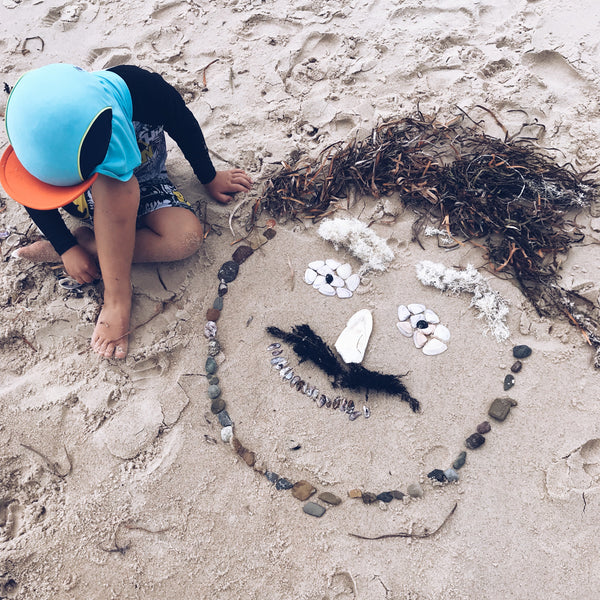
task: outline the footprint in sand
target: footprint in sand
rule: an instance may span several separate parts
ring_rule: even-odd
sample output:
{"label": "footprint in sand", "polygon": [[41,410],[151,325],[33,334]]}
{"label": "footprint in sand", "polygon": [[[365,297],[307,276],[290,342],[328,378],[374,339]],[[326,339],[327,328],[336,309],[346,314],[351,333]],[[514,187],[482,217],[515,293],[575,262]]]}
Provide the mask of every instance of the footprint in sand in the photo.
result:
{"label": "footprint in sand", "polygon": [[546,471],[546,487],[549,495],[553,498],[565,500],[573,493],[580,495],[584,493],[588,494],[600,491],[600,439],[594,438],[575,448],[569,453],[550,465]]}

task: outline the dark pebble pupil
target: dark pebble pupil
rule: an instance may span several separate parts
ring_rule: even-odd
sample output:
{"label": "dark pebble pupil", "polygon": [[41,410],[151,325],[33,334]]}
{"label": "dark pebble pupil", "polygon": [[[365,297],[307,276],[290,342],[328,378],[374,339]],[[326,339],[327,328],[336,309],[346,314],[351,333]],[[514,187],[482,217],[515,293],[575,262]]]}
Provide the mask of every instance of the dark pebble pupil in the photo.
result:
{"label": "dark pebble pupil", "polygon": [[424,329],[428,327],[428,322],[424,320],[419,320],[416,325],[418,329]]}
{"label": "dark pebble pupil", "polygon": [[333,280],[333,276],[331,274],[327,274],[325,278],[326,283],[331,284],[331,283]]}

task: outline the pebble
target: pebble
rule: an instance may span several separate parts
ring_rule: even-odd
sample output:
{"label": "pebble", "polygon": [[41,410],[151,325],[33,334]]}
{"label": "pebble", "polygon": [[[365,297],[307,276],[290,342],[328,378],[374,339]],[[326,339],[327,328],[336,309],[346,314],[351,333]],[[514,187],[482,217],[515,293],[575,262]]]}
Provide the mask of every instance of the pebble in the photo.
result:
{"label": "pebble", "polygon": [[325,259],[325,264],[329,267],[334,270],[338,268],[341,264],[337,260],[329,258],[331,259]]}
{"label": "pebble", "polygon": [[230,442],[233,436],[233,428],[230,424],[229,426],[226,426],[221,429],[221,438],[223,442],[228,443]]}
{"label": "pebble", "polygon": [[209,398],[214,400],[215,399],[219,397],[221,393],[221,388],[217,385],[209,385],[208,388],[207,393]]}
{"label": "pebble", "polygon": [[496,398],[492,403],[488,411],[489,416],[499,421],[504,421],[508,415],[512,407],[517,405],[516,401],[508,397],[501,398]]}
{"label": "pebble", "polygon": [[416,315],[411,315],[411,316],[409,320],[413,328],[417,328],[417,324],[421,321],[424,320],[423,315],[424,314],[418,314]]}
{"label": "pebble", "polygon": [[272,483],[276,483],[279,478],[279,475],[271,471],[267,470],[266,470],[264,474],[267,479]]}
{"label": "pebble", "polygon": [[447,350],[447,345],[441,341],[435,338],[428,340],[422,349],[423,353],[428,356],[434,356],[442,353]]}
{"label": "pebble", "polygon": [[428,322],[426,320],[422,319],[418,321],[417,320],[416,327],[417,328],[421,330],[427,329],[429,326]]}
{"label": "pebble", "polygon": [[218,296],[214,301],[213,304],[213,308],[216,310],[220,311],[223,309],[224,301],[222,297]]}
{"label": "pebble", "polygon": [[211,404],[211,412],[216,415],[225,409],[226,405],[225,401],[221,398],[220,397],[215,399],[214,399],[212,403]]}
{"label": "pebble", "polygon": [[315,271],[316,271],[324,266],[325,266],[325,261],[321,260],[318,260],[310,262],[308,266]]}
{"label": "pebble", "polygon": [[304,480],[299,480],[301,481],[296,482],[291,489],[291,492],[294,497],[302,501],[306,500],[316,492],[316,489],[308,482]]}
{"label": "pebble", "polygon": [[465,440],[465,444],[467,448],[473,450],[478,448],[485,443],[485,437],[479,433],[474,433]]}
{"label": "pebble", "polygon": [[394,498],[390,492],[382,492],[376,496],[376,499],[385,503],[387,503],[391,502]]}
{"label": "pebble", "polygon": [[425,320],[429,323],[433,324],[437,324],[441,321],[439,317],[435,312],[430,309],[425,309],[424,314]]}
{"label": "pebble", "polygon": [[287,490],[292,488],[294,484],[290,481],[287,479],[283,477],[282,477],[277,480],[275,485],[277,490]]}
{"label": "pebble", "polygon": [[451,469],[447,469],[443,472],[445,477],[448,482],[456,482],[459,480],[459,476],[457,472],[454,469],[450,468]]}
{"label": "pebble", "polygon": [[215,322],[219,319],[221,310],[214,308],[210,308],[207,310],[206,317],[207,321],[211,322]]}
{"label": "pebble", "polygon": [[491,426],[489,422],[488,421],[484,421],[477,426],[476,431],[480,434],[486,434],[490,432],[491,430]]}
{"label": "pebble", "polygon": [[377,495],[373,493],[369,492],[363,492],[362,495],[362,500],[364,504],[370,504],[376,501],[377,499]]}
{"label": "pebble", "polygon": [[238,274],[239,270],[239,264],[232,260],[224,263],[221,267],[218,272],[218,278],[226,283],[229,283],[235,280]]}
{"label": "pebble", "polygon": [[318,291],[324,295],[329,296],[334,296],[336,295],[336,291],[334,287],[327,283],[324,283],[317,288]]}
{"label": "pebble", "polygon": [[254,252],[250,246],[245,245],[243,246],[239,246],[234,252],[232,256],[232,260],[236,262],[238,265],[243,263],[247,258],[253,254]]}
{"label": "pebble", "polygon": [[530,356],[532,352],[532,350],[529,346],[525,345],[518,345],[513,348],[513,356],[518,359],[526,358]]}
{"label": "pebble", "polygon": [[401,500],[404,498],[405,494],[402,492],[398,490],[393,490],[389,492],[392,496],[392,497],[396,499]]}
{"label": "pebble", "polygon": [[407,486],[407,489],[408,495],[414,498],[419,498],[423,497],[424,492],[420,484],[418,483],[412,483]]}
{"label": "pebble", "polygon": [[219,378],[216,376],[212,376],[208,381],[209,385],[217,385],[219,382]]}
{"label": "pebble", "polygon": [[360,489],[353,489],[348,492],[348,496],[351,498],[361,498],[363,493],[362,492]]}
{"label": "pebble", "polygon": [[434,338],[444,343],[448,343],[451,337],[449,329],[445,326],[441,324],[437,324],[435,328],[433,335]]}
{"label": "pebble", "polygon": [[311,268],[307,268],[304,275],[304,280],[306,284],[312,285],[314,282],[317,276],[317,272]]}
{"label": "pebble", "polygon": [[417,303],[414,303],[407,305],[407,307],[411,314],[416,315],[424,313],[424,312],[426,308],[423,304]]}
{"label": "pebble", "polygon": [[332,505],[337,505],[341,504],[342,500],[339,497],[332,493],[328,492],[323,492],[317,497],[322,501]]}
{"label": "pebble", "polygon": [[428,342],[428,340],[426,336],[421,331],[417,330],[415,330],[413,334],[413,341],[416,348],[423,348]]}
{"label": "pebble", "polygon": [[228,287],[226,283],[223,281],[222,280],[218,287],[218,295],[221,297],[225,295],[228,291]]}
{"label": "pebble", "polygon": [[205,369],[207,373],[207,374],[211,375],[215,373],[217,371],[218,367],[218,366],[215,360],[212,356],[209,356],[206,361],[205,365]]}
{"label": "pebble", "polygon": [[243,448],[242,452],[240,454],[241,457],[246,463],[249,467],[253,467],[256,461],[255,453],[247,449]]}
{"label": "pebble", "polygon": [[403,322],[409,319],[411,313],[405,305],[400,305],[397,312],[399,321]]}
{"label": "pebble", "polygon": [[215,337],[217,333],[217,326],[215,322],[213,321],[209,321],[205,324],[204,331],[204,336],[209,339]]}
{"label": "pebble", "polygon": [[217,355],[221,351],[221,347],[220,344],[217,339],[214,338],[209,340],[208,345],[208,354],[213,357]]}
{"label": "pebble", "polygon": [[399,329],[400,333],[406,337],[412,337],[413,333],[413,329],[411,325],[408,321],[397,322],[397,328]]}
{"label": "pebble", "polygon": [[518,360],[516,361],[515,361],[511,367],[511,371],[514,373],[517,373],[521,371],[522,367],[522,362]]}
{"label": "pebble", "polygon": [[510,389],[514,386],[515,382],[515,377],[511,374],[507,374],[504,379],[503,386],[504,391],[506,391]]}
{"label": "pebble", "polygon": [[337,287],[336,289],[336,293],[339,298],[343,299],[352,297],[353,293],[348,289],[344,287]]}
{"label": "pebble", "polygon": [[443,470],[439,469],[435,469],[428,473],[427,477],[431,479],[439,482],[442,483],[446,481],[446,477]]}
{"label": "pebble", "polygon": [[224,410],[217,414],[217,417],[219,421],[219,422],[222,427],[228,427],[233,425],[233,423],[229,415],[226,410]]}
{"label": "pebble", "polygon": [[337,267],[336,272],[339,277],[345,280],[346,279],[351,276],[352,272],[352,268],[350,264],[346,263]]}
{"label": "pebble", "polygon": [[466,457],[467,455],[465,451],[462,451],[455,460],[452,465],[452,468],[456,470],[460,470],[464,465],[466,461]]}
{"label": "pebble", "polygon": [[303,507],[303,512],[312,516],[319,518],[326,512],[326,508],[322,506],[313,502],[307,502]]}
{"label": "pebble", "polygon": [[352,274],[351,276],[346,279],[345,284],[346,282],[346,287],[352,292],[354,292],[358,287],[360,283],[360,276],[357,274]]}

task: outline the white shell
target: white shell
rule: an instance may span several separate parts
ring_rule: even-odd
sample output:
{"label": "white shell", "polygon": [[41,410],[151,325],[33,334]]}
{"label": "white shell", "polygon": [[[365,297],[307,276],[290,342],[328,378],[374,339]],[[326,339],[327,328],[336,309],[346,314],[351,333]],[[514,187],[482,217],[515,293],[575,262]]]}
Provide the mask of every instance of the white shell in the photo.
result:
{"label": "white shell", "polygon": [[337,287],[336,289],[336,293],[339,298],[348,298],[352,297],[353,293],[351,291],[344,287]]}
{"label": "white shell", "polygon": [[410,322],[413,328],[416,328],[417,324],[419,321],[424,320],[424,318],[423,314],[412,314],[410,318]]}
{"label": "white shell", "polygon": [[326,259],[325,264],[334,270],[337,269],[340,265],[340,264],[337,260],[333,259]]}
{"label": "white shell", "polygon": [[322,260],[315,260],[317,261],[312,261],[308,266],[312,269],[316,271],[325,265],[325,262]]}
{"label": "white shell", "polygon": [[325,265],[317,269],[317,273],[324,276],[329,274],[334,275],[334,272],[329,266]]}
{"label": "white shell", "polygon": [[418,348],[422,348],[427,342],[427,337],[419,330],[415,330],[413,336],[413,341],[416,347]]}
{"label": "white shell", "polygon": [[406,306],[404,305],[399,305],[398,308],[398,317],[399,321],[406,321],[410,316],[410,312]]}
{"label": "white shell", "polygon": [[330,285],[326,283],[324,284],[323,284],[317,288],[319,292],[327,296],[335,296],[336,294],[335,289]]}
{"label": "white shell", "polygon": [[343,279],[347,279],[352,273],[352,268],[350,264],[346,263],[337,267],[336,271],[338,276],[342,278]]}
{"label": "white shell", "polygon": [[412,337],[413,335],[413,329],[409,322],[405,321],[401,322],[396,323],[398,328],[400,332],[400,333],[406,337]]}
{"label": "white shell", "polygon": [[427,308],[424,312],[424,316],[426,321],[433,324],[436,324],[440,322],[440,319],[438,315],[433,311]]}
{"label": "white shell", "polygon": [[335,343],[335,347],[338,352],[346,363],[358,363],[362,362],[368,341],[372,331],[373,321],[371,312],[367,309],[361,309],[349,319],[345,328],[340,335]]}
{"label": "white shell", "polygon": [[317,275],[317,276],[312,284],[315,289],[319,288],[322,285],[326,283],[325,281],[325,277],[321,275]]}
{"label": "white shell", "polygon": [[312,285],[314,282],[317,276],[317,272],[311,268],[307,268],[304,275],[304,280],[307,284]]}
{"label": "white shell", "polygon": [[360,283],[360,278],[358,274],[353,274],[351,275],[346,280],[346,286],[350,291],[354,292],[358,287]]}
{"label": "white shell", "polygon": [[414,304],[409,304],[407,307],[410,312],[415,315],[420,314],[424,312],[426,308],[423,304],[413,303]]}
{"label": "white shell", "polygon": [[450,332],[446,326],[439,324],[435,326],[435,330],[433,333],[433,337],[437,339],[442,342],[447,343],[450,339]]}
{"label": "white shell", "polygon": [[425,355],[431,356],[439,354],[445,351],[447,348],[446,344],[437,339],[432,338],[423,346],[422,350]]}
{"label": "white shell", "polygon": [[334,287],[341,287],[345,285],[345,283],[343,279],[334,275],[331,284]]}

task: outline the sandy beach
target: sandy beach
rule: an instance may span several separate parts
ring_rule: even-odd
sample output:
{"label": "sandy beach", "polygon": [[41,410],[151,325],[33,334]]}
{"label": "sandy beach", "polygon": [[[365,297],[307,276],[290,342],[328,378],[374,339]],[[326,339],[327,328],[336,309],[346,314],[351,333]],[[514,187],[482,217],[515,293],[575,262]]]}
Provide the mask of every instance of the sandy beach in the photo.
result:
{"label": "sandy beach", "polygon": [[[481,248],[468,243],[446,251],[433,236],[411,241],[415,213],[397,197],[353,197],[328,217],[359,220],[391,251],[383,269],[372,269],[342,244],[337,247],[318,233],[322,220],[274,218],[263,209],[250,235],[246,225],[269,180],[286,164],[314,160],[334,142],[363,138],[382,122],[420,112],[446,122],[461,114],[487,119],[489,135],[504,136],[484,106],[512,133],[525,122],[543,124],[538,143],[558,161],[584,173],[600,162],[600,4],[583,0],[574,7],[558,1],[377,0],[365,1],[224,0],[207,2],[69,1],[3,0],[0,6],[0,114],[3,118],[10,87],[29,69],[64,61],[92,71],[130,63],[158,72],[179,90],[202,126],[216,169],[244,168],[255,182],[253,191],[225,206],[211,201],[171,139],[167,166],[173,181],[211,227],[199,253],[181,262],[133,266],[133,331],[126,360],[102,360],[89,350],[89,341],[101,304],[101,288],[87,285],[74,294],[57,285],[62,270],[11,258],[11,252],[39,235],[24,209],[0,191],[0,358],[0,598],[27,600],[191,599],[248,600],[454,600],[594,599],[600,586],[600,374],[584,335],[565,318],[542,318],[511,279],[491,274]],[[271,362],[269,326],[288,332],[305,323],[332,348],[353,313],[368,308],[374,322],[362,365],[370,370],[397,375],[422,408],[416,412],[398,398],[382,392],[343,392],[371,414],[354,419],[317,403],[290,386]],[[416,272],[425,260],[459,271],[473,265],[508,307],[506,340],[494,335],[467,293],[453,294],[422,283]],[[562,286],[582,293],[600,311],[600,210],[597,203],[570,216],[586,236],[561,257]],[[219,270],[244,239],[255,248],[228,286],[217,325],[216,376],[236,440],[255,457],[221,438],[223,426],[208,397],[206,317],[218,295]],[[428,357],[398,330],[398,306],[419,303],[434,311],[452,335],[445,352]],[[303,281],[310,262],[329,259],[348,265],[361,281],[351,298],[328,297]],[[332,398],[339,394],[323,371],[282,342],[283,355],[298,376]],[[327,509],[319,519],[307,513],[281,480],[307,482],[317,491],[307,500]],[[427,476],[434,469],[447,470],[463,450],[468,453],[457,482],[437,483]],[[509,391],[502,387],[519,344],[532,348]],[[487,415],[493,399],[508,396],[516,402],[503,422]],[[348,495],[352,489],[375,494],[399,490],[404,498],[368,503]],[[492,427],[480,449],[465,449],[465,441],[487,419]],[[342,500],[336,506],[318,498],[326,491]],[[407,489],[418,482],[423,496],[412,497]],[[2,124],[0,152],[9,144]]]}

